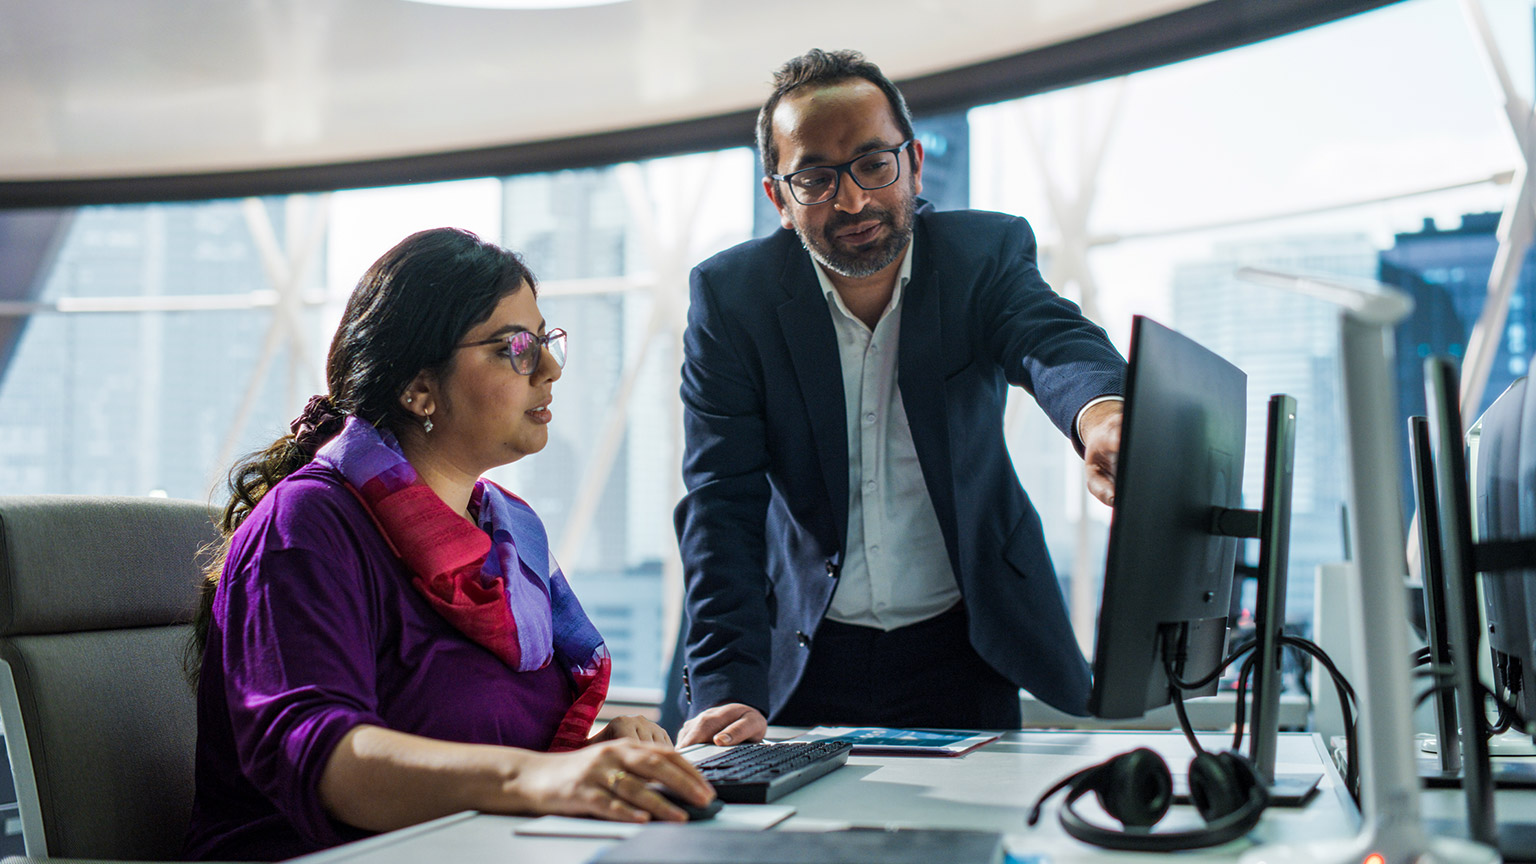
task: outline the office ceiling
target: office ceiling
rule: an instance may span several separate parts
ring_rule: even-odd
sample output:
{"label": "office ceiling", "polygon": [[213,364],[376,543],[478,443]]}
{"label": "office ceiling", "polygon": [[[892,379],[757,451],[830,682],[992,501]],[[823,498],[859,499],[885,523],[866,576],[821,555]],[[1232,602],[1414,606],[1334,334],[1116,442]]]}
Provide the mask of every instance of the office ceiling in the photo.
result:
{"label": "office ceiling", "polygon": [[1385,4],[1386,0],[791,0],[631,0],[581,8],[502,10],[442,6],[394,0],[0,0],[0,207],[229,192],[428,179],[473,171],[476,164],[501,173],[586,162],[750,141],[750,120],[775,66],[810,47],[860,48],[905,86],[913,103],[1013,95],[1161,62]]}

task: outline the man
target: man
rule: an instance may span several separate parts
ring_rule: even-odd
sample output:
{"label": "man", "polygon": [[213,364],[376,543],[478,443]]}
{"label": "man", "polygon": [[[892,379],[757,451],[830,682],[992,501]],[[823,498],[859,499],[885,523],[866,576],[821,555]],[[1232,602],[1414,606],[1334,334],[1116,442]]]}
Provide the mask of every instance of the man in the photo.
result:
{"label": "man", "polygon": [[812,51],[784,65],[759,116],[757,136],[767,191],[786,230],[724,251],[693,270],[681,390],[685,412],[687,493],[675,513],[686,579],[685,717],[678,746],[707,741],[723,745],[761,738],[767,723],[1018,728],[1020,686],[1065,712],[1084,714],[1090,674],[1073,635],[1035,511],[1018,482],[1004,445],[1002,419],[1008,383],[1026,387],[1085,456],[1089,491],[1111,503],[1125,363],[1102,332],[1043,282],[1036,267],[1034,236],[1023,219],[974,211],[938,212],[921,200],[923,151],[901,93],[859,53]]}

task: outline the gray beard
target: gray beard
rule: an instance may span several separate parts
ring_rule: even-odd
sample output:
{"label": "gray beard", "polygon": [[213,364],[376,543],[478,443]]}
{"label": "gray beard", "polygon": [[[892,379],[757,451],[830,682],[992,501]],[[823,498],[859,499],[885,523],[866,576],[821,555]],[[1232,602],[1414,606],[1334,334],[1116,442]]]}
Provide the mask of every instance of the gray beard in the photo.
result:
{"label": "gray beard", "polygon": [[858,279],[874,275],[889,266],[899,258],[910,241],[913,232],[909,226],[905,231],[893,230],[889,237],[878,246],[860,253],[840,253],[829,247],[823,250],[807,242],[805,235],[797,230],[802,245],[816,262],[828,270],[846,278]]}
{"label": "gray beard", "polygon": [[[808,240],[806,232],[796,225],[795,230],[803,246],[814,259],[826,269],[845,278],[858,279],[874,275],[898,260],[911,240],[916,207],[913,199],[907,198],[899,204],[896,211],[886,211],[881,221],[891,228],[890,234],[876,245],[854,252],[840,252],[829,235],[840,226],[836,219],[823,226],[821,237],[814,243]],[[902,218],[896,218],[898,212]]]}

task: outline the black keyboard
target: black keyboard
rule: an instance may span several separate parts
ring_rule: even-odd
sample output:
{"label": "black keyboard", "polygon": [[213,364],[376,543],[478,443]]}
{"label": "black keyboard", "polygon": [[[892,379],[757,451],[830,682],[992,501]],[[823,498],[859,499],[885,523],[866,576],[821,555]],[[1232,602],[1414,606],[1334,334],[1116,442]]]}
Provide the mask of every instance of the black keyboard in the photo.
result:
{"label": "black keyboard", "polygon": [[694,764],[710,783],[721,800],[732,803],[768,803],[845,764],[853,744],[840,738],[809,742],[763,743],[738,745]]}

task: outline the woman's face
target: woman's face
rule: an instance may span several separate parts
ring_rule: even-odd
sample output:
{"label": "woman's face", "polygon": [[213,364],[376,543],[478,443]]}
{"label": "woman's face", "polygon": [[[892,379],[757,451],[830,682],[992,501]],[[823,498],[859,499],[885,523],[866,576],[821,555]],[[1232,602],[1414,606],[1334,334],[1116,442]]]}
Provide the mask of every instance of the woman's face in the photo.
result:
{"label": "woman's face", "polygon": [[502,338],[524,330],[543,336],[547,329],[537,305],[534,293],[526,283],[499,301],[489,318],[467,332],[448,364],[435,388],[435,410],[430,414],[434,428],[425,436],[427,445],[473,476],[543,449],[547,443],[553,385],[562,373],[546,347],[542,347],[537,367],[531,375],[520,374],[513,369],[507,343]]}

